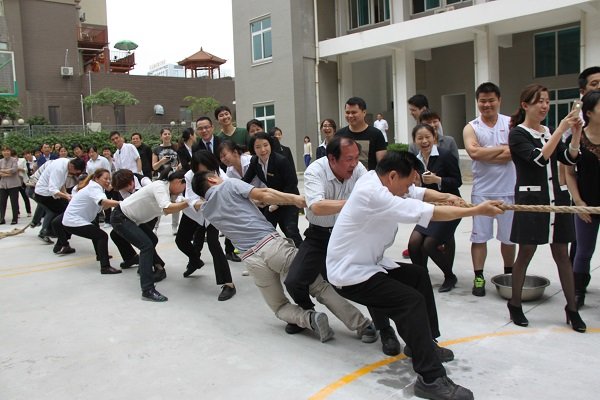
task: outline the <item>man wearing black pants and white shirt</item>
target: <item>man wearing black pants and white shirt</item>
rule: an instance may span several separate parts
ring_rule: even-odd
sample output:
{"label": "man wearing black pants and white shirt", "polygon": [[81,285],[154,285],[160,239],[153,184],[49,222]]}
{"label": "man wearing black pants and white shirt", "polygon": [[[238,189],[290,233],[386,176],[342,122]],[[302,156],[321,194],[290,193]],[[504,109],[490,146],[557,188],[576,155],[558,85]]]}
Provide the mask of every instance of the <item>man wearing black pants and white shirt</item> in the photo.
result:
{"label": "man wearing black pants and white shirt", "polygon": [[[298,252],[291,265],[285,283],[288,292],[297,304],[305,310],[310,310],[315,307],[309,296],[309,286],[321,275],[326,281],[326,258],[327,246],[337,215],[342,208],[356,181],[368,171],[359,161],[359,147],[354,140],[337,136],[328,143],[326,150],[327,156],[314,161],[306,170],[304,176],[304,194],[307,205],[306,216],[310,224],[304,234],[306,238],[299,247]],[[342,320],[346,325],[348,329],[357,331],[363,342],[371,343],[377,340],[378,335],[373,325],[357,308],[348,303]],[[290,334],[300,332],[302,328],[289,323],[285,331]]]}
{"label": "man wearing black pants and white shirt", "polygon": [[502,202],[485,202],[473,208],[461,208],[449,206],[433,206],[422,201],[448,202],[454,204],[461,204],[462,200],[456,196],[427,189],[415,187],[417,157],[407,152],[388,152],[379,162],[375,171],[370,171],[359,179],[336,220],[327,249],[327,272],[329,281],[342,296],[361,304],[393,320],[400,335],[410,349],[414,370],[419,374],[415,386],[415,395],[423,398],[434,399],[474,399],[471,391],[456,384],[449,379],[441,362],[442,358],[450,359],[451,351],[439,347],[433,340],[431,307],[422,292],[418,291],[415,287],[431,286],[427,275],[420,274],[421,266],[399,265],[384,256],[385,250],[393,244],[399,223],[427,225],[431,220],[443,221],[476,215],[494,216],[503,212],[495,206]]}

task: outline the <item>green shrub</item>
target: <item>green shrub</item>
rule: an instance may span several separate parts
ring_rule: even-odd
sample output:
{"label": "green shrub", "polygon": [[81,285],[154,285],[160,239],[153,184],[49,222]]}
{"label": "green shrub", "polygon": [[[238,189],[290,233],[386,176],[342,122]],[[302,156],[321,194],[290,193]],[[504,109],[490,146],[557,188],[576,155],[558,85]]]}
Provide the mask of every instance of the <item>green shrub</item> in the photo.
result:
{"label": "green shrub", "polygon": [[389,144],[387,148],[388,151],[408,151],[409,147],[409,145],[408,144],[400,143],[391,143],[393,144]]}

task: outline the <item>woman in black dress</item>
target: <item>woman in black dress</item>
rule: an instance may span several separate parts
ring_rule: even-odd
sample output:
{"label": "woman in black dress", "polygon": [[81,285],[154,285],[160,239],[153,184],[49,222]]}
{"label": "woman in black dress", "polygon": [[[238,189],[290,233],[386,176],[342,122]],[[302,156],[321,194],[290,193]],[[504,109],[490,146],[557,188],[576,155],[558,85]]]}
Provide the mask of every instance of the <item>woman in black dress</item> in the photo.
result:
{"label": "woman in black dress", "polygon": [[[548,113],[550,105],[549,92],[544,86],[533,84],[527,86],[521,94],[519,110],[511,118],[511,130],[509,134],[509,146],[516,169],[517,178],[515,190],[515,204],[568,206],[572,203],[566,185],[560,186],[558,172],[558,162],[568,165],[574,165],[578,159],[582,124],[577,109],[562,120],[556,130],[551,135],[548,128],[542,124]],[[527,212],[515,212],[510,241],[519,244],[518,254],[512,272],[512,297],[507,304],[511,319],[518,326],[528,326],[528,321],[521,309],[521,293],[527,268],[537,248],[537,245],[550,243],[552,255],[557,265],[562,288],[567,302],[565,309],[567,320],[577,332],[585,332],[586,326],[577,312],[572,267],[568,254],[567,245],[575,239],[572,215],[566,214]],[[562,134],[570,127],[572,132],[572,138],[569,147],[562,142]]]}
{"label": "woman in black dress", "polygon": [[[457,282],[457,277],[452,271],[455,254],[455,244],[454,235],[460,219],[451,221],[437,222],[430,222],[427,228],[417,225],[410,236],[408,248],[412,264],[427,266],[427,261],[430,257],[444,274],[444,281],[440,287],[438,292],[447,292],[453,289]],[[461,175],[458,160],[449,152],[437,146],[437,135],[433,127],[427,124],[418,124],[412,131],[413,141],[419,150],[418,157],[423,164],[425,172],[421,176],[423,187],[445,193],[450,193],[460,197],[459,188],[462,184]]]}

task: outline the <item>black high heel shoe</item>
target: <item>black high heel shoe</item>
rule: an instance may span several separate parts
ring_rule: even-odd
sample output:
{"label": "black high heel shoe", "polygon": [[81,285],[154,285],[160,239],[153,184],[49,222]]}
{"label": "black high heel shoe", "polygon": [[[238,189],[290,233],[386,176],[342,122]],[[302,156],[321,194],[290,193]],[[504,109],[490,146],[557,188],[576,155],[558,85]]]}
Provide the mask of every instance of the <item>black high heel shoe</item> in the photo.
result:
{"label": "black high heel shoe", "polygon": [[566,319],[566,323],[571,325],[572,329],[578,332],[583,333],[585,332],[587,327],[585,323],[581,318],[578,312],[579,311],[570,311],[566,305],[565,307]]}
{"label": "black high heel shoe", "polygon": [[510,314],[510,318],[513,322],[516,325],[524,327],[527,327],[529,322],[528,321],[524,314],[521,306],[513,306],[509,301],[507,304],[508,309]]}

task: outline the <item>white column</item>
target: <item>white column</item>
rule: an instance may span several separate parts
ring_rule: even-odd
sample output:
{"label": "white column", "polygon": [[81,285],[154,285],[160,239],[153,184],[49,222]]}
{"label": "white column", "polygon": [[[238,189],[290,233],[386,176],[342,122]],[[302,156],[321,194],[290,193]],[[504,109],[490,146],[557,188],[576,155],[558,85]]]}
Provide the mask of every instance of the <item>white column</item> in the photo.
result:
{"label": "white column", "polygon": [[498,36],[490,32],[488,28],[486,28],[476,32],[475,36],[474,47],[475,84],[475,88],[485,82],[492,82],[500,86],[499,77],[499,55]]}
{"label": "white column", "polygon": [[340,104],[339,107],[340,113],[338,119],[338,129],[346,125],[345,118],[345,103],[349,98],[354,96],[353,89],[353,84],[352,63],[348,61],[346,57],[340,55],[338,58],[338,95]]}
{"label": "white column", "polygon": [[581,70],[591,66],[600,66],[600,13],[594,8],[589,9],[591,10],[582,13],[581,28],[581,43],[582,47],[581,56]]}
{"label": "white column", "polygon": [[409,97],[416,94],[415,75],[415,63],[414,52],[402,47],[394,50],[393,57],[393,62],[392,77],[394,88],[394,102],[395,124],[394,128],[395,136],[395,142],[400,143],[411,143],[410,133],[413,126],[414,122],[408,111],[408,107],[407,102]]}

